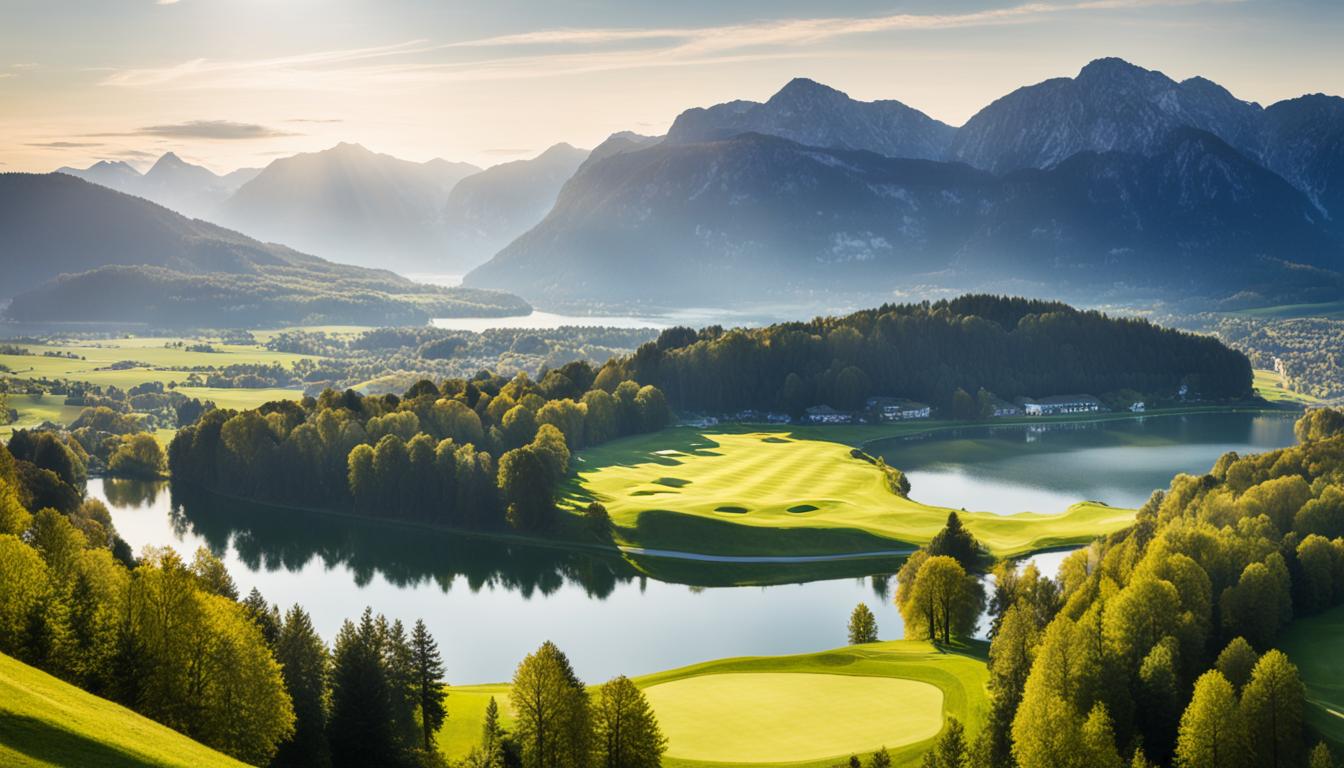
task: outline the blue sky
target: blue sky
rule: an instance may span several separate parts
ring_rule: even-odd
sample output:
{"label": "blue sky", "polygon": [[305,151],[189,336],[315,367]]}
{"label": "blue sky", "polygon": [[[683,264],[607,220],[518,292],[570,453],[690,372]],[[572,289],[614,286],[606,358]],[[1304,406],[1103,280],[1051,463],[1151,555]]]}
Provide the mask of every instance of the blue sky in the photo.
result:
{"label": "blue sky", "polygon": [[660,134],[681,109],[738,98],[764,99],[795,75],[812,77],[863,99],[895,98],[954,125],[1017,86],[1073,74],[1093,57],[1119,56],[1179,79],[1203,74],[1242,98],[1266,103],[1310,92],[1344,94],[1344,3],[1315,0],[1061,0],[1057,2],[729,2],[628,0],[624,2],[245,0],[100,0],[93,2],[6,0],[0,10],[0,162],[4,170],[39,170],[109,158],[144,165],[167,149],[221,171],[349,141],[413,160],[443,157],[486,165],[538,153],[559,140],[590,147],[617,129]]}

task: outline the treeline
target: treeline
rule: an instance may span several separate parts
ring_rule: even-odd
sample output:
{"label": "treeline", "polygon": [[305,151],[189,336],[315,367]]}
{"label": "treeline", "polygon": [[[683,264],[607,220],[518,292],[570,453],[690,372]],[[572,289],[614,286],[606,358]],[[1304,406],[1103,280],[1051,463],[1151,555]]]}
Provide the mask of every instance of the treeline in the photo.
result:
{"label": "treeline", "polygon": [[1344,355],[1338,340],[1344,336],[1344,320],[1317,317],[1285,319],[1219,316],[1215,321],[1210,323],[1212,330],[1229,345],[1244,352],[1256,368],[1275,370],[1276,360],[1281,366],[1287,388],[1292,391],[1328,400],[1344,397]]}
{"label": "treeline", "polygon": [[[32,462],[16,457],[0,445],[0,651],[105,698],[111,699],[220,751],[256,766],[414,766],[439,764],[432,737],[446,717],[442,664],[436,643],[420,621],[411,630],[366,611],[358,623],[346,622],[329,652],[302,608],[296,605],[283,616],[254,590],[243,600],[222,562],[202,547],[189,562],[170,549],[147,549],[137,561],[121,548],[105,507],[96,500],[82,500],[69,512],[34,507],[40,488],[33,488]],[[18,439],[39,445],[39,462],[54,464],[45,457],[60,452],[50,432]]]}
{"label": "treeline", "polygon": [[579,361],[551,371],[538,383],[521,373],[510,380],[484,372],[470,379],[449,379],[441,387],[424,379],[402,395],[363,396],[354,391],[324,391],[319,397],[269,403],[251,411],[213,410],[177,433],[169,448],[169,463],[175,480],[231,495],[291,505],[331,507],[373,516],[411,519],[469,529],[493,529],[508,525],[527,531],[545,530],[554,522],[556,485],[566,474],[571,451],[621,436],[660,429],[671,418],[667,403],[658,388],[614,379]]}
{"label": "treeline", "polygon": [[1134,525],[1068,557],[1057,581],[1005,564],[996,569],[990,661],[991,708],[988,727],[969,745],[940,743],[933,754],[957,753],[956,762],[925,762],[937,766],[1056,768],[1060,766],[1229,766],[1233,768],[1334,765],[1330,754],[1304,728],[1305,691],[1295,666],[1274,646],[1281,630],[1293,620],[1344,603],[1344,412],[1316,409],[1298,420],[1298,446],[1251,456],[1223,455],[1206,476],[1179,475],[1142,507]]}
{"label": "treeline", "polygon": [[677,410],[728,412],[746,408],[775,409],[797,415],[811,405],[824,404],[847,410],[860,409],[869,396],[898,396],[926,402],[950,411],[958,394],[971,400],[981,389],[1005,399],[1077,393],[1101,394],[1124,390],[1171,398],[1184,383],[1192,394],[1211,400],[1249,397],[1253,372],[1245,357],[1212,338],[1158,327],[1142,319],[1113,318],[1094,311],[1079,311],[1061,303],[970,294],[950,301],[882,306],[843,317],[831,317],[754,329],[670,328],[630,356],[611,363],[615,377],[658,386]]}

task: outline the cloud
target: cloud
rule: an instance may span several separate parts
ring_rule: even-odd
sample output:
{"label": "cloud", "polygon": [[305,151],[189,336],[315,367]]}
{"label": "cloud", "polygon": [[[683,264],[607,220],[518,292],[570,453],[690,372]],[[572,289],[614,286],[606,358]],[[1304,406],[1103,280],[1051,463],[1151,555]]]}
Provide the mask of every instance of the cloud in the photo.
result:
{"label": "cloud", "polygon": [[174,124],[150,126],[139,129],[136,134],[168,138],[184,138],[230,140],[243,140],[273,138],[296,135],[295,134],[255,124],[241,123],[224,120],[197,120]]}
{"label": "cloud", "polygon": [[904,13],[867,17],[825,17],[765,20],[707,27],[571,28],[532,31],[438,44],[419,39],[375,47],[324,51],[252,60],[196,59],[165,67],[116,70],[102,81],[102,85],[127,88],[161,88],[271,90],[349,90],[442,82],[523,79],[607,71],[833,56],[835,49],[823,50],[817,44],[857,36],[886,33],[1031,23],[1062,15],[1106,11],[1237,3],[1243,0],[1075,0],[1071,2],[1028,2],[1006,7],[959,13]]}
{"label": "cloud", "polygon": [[83,142],[61,141],[52,141],[48,142],[37,142],[27,143],[26,146],[38,148],[64,149],[79,148],[88,148],[105,146],[100,142]]}
{"label": "cloud", "polygon": [[345,121],[340,118],[292,118],[284,121],[288,123],[313,124],[331,124],[342,123]]}

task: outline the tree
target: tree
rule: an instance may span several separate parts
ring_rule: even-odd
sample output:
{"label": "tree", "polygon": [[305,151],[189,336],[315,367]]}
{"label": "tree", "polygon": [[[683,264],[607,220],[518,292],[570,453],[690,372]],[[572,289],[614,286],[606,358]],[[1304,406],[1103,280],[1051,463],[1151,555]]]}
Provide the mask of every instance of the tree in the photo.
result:
{"label": "tree", "polygon": [[1239,693],[1251,678],[1252,672],[1260,657],[1243,637],[1236,637],[1227,645],[1217,658],[1215,666],[1234,687]]}
{"label": "tree", "polygon": [[548,640],[536,651],[524,658],[515,672],[510,697],[517,718],[515,730],[521,748],[524,768],[580,768],[588,763],[590,725],[587,694],[565,655]]}
{"label": "tree", "polygon": [[643,693],[625,676],[617,676],[600,687],[595,715],[595,733],[601,764],[606,768],[657,768],[661,763],[661,757],[666,748],[666,740],[662,735],[651,707]]}
{"label": "tree", "polygon": [[392,700],[378,635],[371,610],[365,609],[358,625],[346,621],[338,633],[333,647],[331,677],[331,708],[327,731],[334,767],[339,768],[360,768],[373,765],[386,765],[402,751],[394,733]]}
{"label": "tree", "polygon": [[869,762],[869,768],[891,768],[892,762],[890,755],[886,747],[884,746],[874,752]]}
{"label": "tree", "polygon": [[1193,696],[1180,721],[1174,764],[1183,768],[1237,768],[1244,765],[1243,729],[1234,688],[1220,672],[1210,671],[1203,674],[1196,682]]}
{"label": "tree", "polygon": [[1271,650],[1262,656],[1255,666],[1250,680],[1243,689],[1240,708],[1251,758],[1250,764],[1257,767],[1276,768],[1299,765],[1303,756],[1302,728],[1305,691],[1296,668],[1281,651]]}
{"label": "tree", "polygon": [[958,514],[954,511],[949,513],[945,526],[933,538],[927,547],[930,554],[935,556],[942,555],[954,558],[966,571],[973,572],[977,570],[983,550],[980,544],[970,532],[966,530]]}
{"label": "tree", "polygon": [[418,702],[425,750],[431,752],[433,734],[441,727],[447,716],[445,701],[448,695],[443,682],[444,667],[438,647],[422,620],[417,620],[411,637],[412,659],[415,676],[415,694]]}
{"label": "tree", "polygon": [[1081,736],[1083,749],[1082,758],[1083,764],[1091,768],[1123,768],[1123,762],[1116,748],[1114,728],[1108,712],[1104,704],[1097,702],[1083,725]]}
{"label": "tree", "polygon": [[466,768],[503,768],[505,764],[505,739],[506,733],[499,721],[498,704],[492,695],[486,705],[482,727],[480,743],[473,748],[464,762]]}
{"label": "tree", "polygon": [[921,768],[964,768],[967,754],[967,746],[965,738],[964,727],[957,718],[949,717],[943,730],[931,750],[925,754],[921,764]]}
{"label": "tree", "polygon": [[877,642],[878,638],[878,631],[875,616],[865,603],[859,603],[852,611],[848,628],[849,644],[853,645]]}
{"label": "tree", "polygon": [[163,475],[167,467],[166,455],[153,435],[145,433],[122,436],[120,443],[108,460],[108,468],[114,475],[150,479],[157,479]]}
{"label": "tree", "polygon": [[1308,768],[1335,768],[1336,764],[1329,748],[1324,741],[1318,743],[1311,751],[1308,762]]}
{"label": "tree", "polygon": [[1138,689],[1136,693],[1136,719],[1142,734],[1146,753],[1162,763],[1167,762],[1175,745],[1176,728],[1181,712],[1181,687],[1174,639],[1170,638],[1151,649],[1140,665]]}
{"label": "tree", "polygon": [[908,635],[948,643],[955,636],[962,636],[973,630],[984,601],[983,591],[977,579],[968,575],[961,565],[951,556],[939,555],[930,557],[920,566],[912,586],[901,607]]}
{"label": "tree", "polygon": [[328,700],[327,691],[329,660],[327,649],[315,629],[308,614],[296,604],[286,614],[275,645],[276,660],[280,663],[286,689],[292,701],[295,714],[295,733],[280,746],[271,764],[277,768],[324,768],[331,765],[331,755],[326,733]]}

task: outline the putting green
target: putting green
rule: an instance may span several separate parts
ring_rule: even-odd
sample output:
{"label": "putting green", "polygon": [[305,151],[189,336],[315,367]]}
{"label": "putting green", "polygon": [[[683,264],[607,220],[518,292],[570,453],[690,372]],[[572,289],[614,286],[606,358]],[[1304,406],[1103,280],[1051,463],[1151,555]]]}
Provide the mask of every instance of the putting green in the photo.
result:
{"label": "putting green", "polygon": [[[605,504],[615,524],[618,543],[632,546],[720,555],[812,555],[902,549],[926,543],[944,526],[950,509],[922,504],[890,493],[879,470],[870,462],[852,455],[850,445],[835,441],[850,433],[847,429],[784,429],[773,431],[673,429],[611,442],[579,453],[565,495],[576,509],[595,499]],[[1083,501],[1058,514],[963,512],[963,521],[996,556],[1012,556],[1047,548],[1084,543],[1133,523],[1133,511]]]}
{"label": "putting green", "polygon": [[818,759],[872,751],[884,746],[896,747],[934,737],[942,727],[943,692],[927,683],[897,678],[801,673],[736,673],[703,675],[651,686],[645,690],[668,740],[668,757],[686,760],[740,763],[781,763]]}

